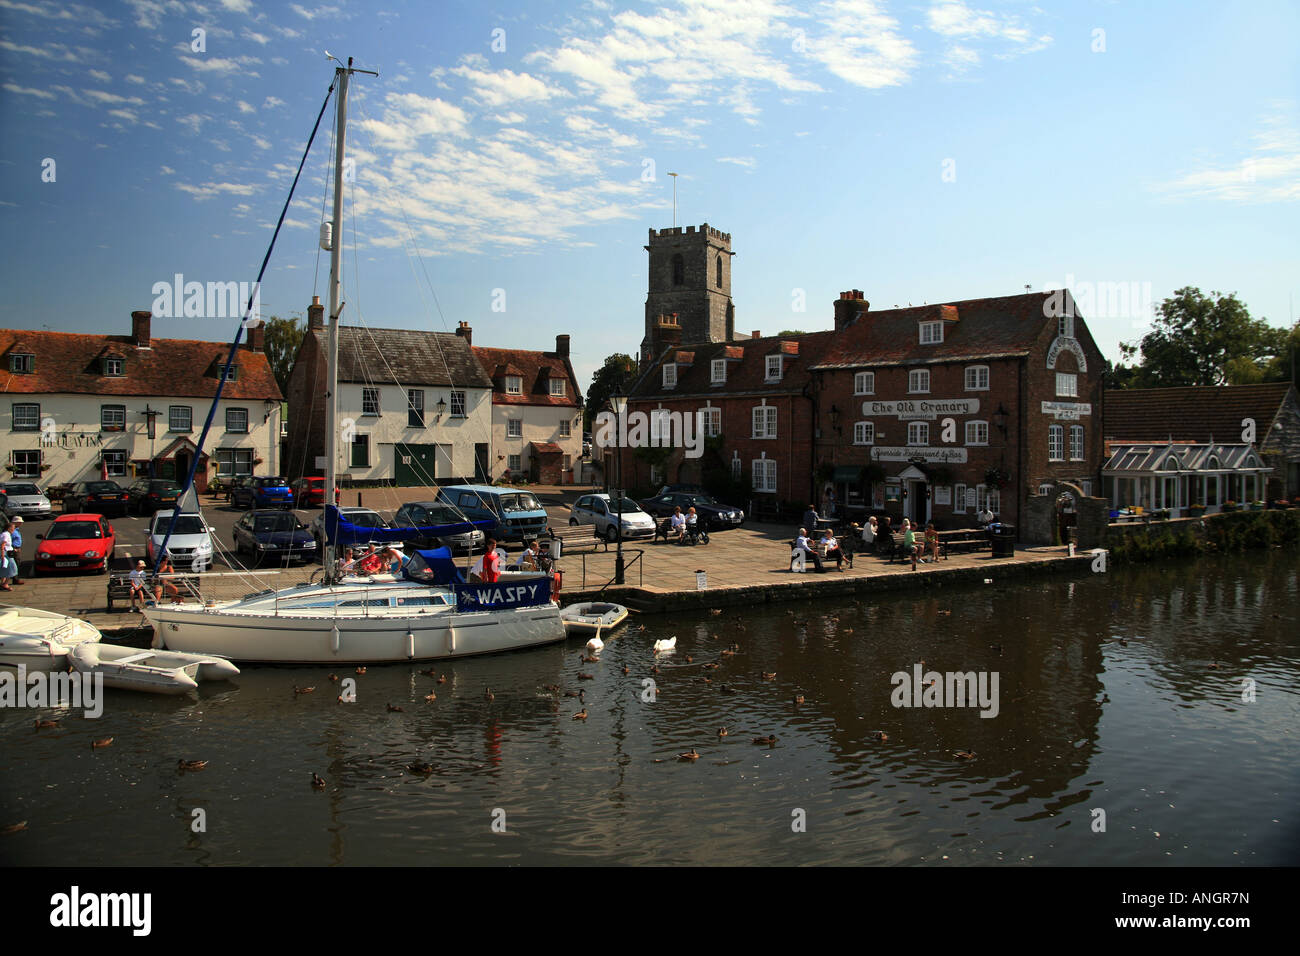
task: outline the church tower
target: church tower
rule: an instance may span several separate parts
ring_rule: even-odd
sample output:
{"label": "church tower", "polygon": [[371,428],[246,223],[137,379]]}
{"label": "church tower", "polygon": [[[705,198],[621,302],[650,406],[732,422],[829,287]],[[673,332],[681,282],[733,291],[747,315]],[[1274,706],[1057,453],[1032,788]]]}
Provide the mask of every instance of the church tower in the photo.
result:
{"label": "church tower", "polygon": [[[731,293],[731,236],[705,224],[698,227],[692,226],[649,230],[648,294],[645,307],[645,334],[641,348],[641,361],[654,358],[664,346],[671,344],[689,345],[730,341],[734,336],[734,309]],[[677,328],[666,340],[659,330]]]}

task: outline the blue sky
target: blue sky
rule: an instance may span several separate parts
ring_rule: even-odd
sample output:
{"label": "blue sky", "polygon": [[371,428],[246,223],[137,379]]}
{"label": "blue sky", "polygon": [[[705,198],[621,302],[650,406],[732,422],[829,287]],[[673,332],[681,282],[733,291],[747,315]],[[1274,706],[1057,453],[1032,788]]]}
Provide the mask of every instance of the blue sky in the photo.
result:
{"label": "blue sky", "polygon": [[[1300,9],[1293,3],[1159,3],[831,0],[799,4],[762,0],[670,0],[664,3],[258,3],[251,0],[130,0],[91,6],[57,0],[0,0],[0,221],[9,240],[0,263],[0,327],[126,333],[131,309],[151,308],[155,283],[252,281],[332,70],[323,49],[381,74],[354,80],[349,137],[357,171],[348,199],[345,321],[444,330],[468,320],[480,345],[550,349],[559,332],[570,333],[582,383],[611,351],[635,353],[643,331],[647,228],[672,224],[672,172],[679,172],[677,224],[708,223],[732,234],[737,331],[830,328],[837,293],[859,287],[875,309],[1073,285],[1088,323],[1108,357],[1148,326],[1148,307],[1184,285],[1238,293],[1254,315],[1285,326],[1300,305],[1300,75]],[[316,258],[329,128],[315,148],[262,291],[263,313],[303,313],[313,293],[326,294],[327,257]],[[156,318],[155,336],[223,339],[233,335],[235,320]]]}

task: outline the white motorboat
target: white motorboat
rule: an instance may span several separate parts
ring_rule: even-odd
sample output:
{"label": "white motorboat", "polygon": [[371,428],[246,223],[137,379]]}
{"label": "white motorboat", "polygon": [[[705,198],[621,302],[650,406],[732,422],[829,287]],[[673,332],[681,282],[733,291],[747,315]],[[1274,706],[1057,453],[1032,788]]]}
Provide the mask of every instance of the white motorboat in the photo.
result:
{"label": "white motorboat", "polygon": [[[334,546],[367,541],[388,542],[474,532],[476,523],[467,521],[433,527],[386,529],[354,526],[335,504],[338,451],[338,317],[342,308],[341,265],[343,196],[348,84],[354,71],[350,62],[335,72],[337,104],[333,217],[322,229],[322,246],[330,251],[329,341],[326,392],[324,522],[325,543],[322,582],[251,594],[238,600],[202,604],[147,607],[143,612],[155,629],[154,646],[182,652],[215,653],[244,662],[287,663],[376,663],[439,659],[522,649],[564,640],[565,634],[550,575],[503,573],[495,584],[466,584],[446,550],[417,552],[400,576],[341,577],[334,563]],[[206,426],[193,461],[197,462],[207,435]],[[220,383],[213,404],[221,401]]]}
{"label": "white motorboat", "polygon": [[605,602],[581,602],[565,608],[560,614],[567,634],[572,635],[604,634],[623,623],[628,615],[628,609],[621,605]]}
{"label": "white motorboat", "polygon": [[83,644],[100,642],[101,638],[99,630],[85,621],[45,610],[21,607],[7,607],[0,610],[0,668],[15,671],[19,665],[25,666],[27,672],[65,670],[69,662],[68,656],[73,649]]}
{"label": "white motorboat", "polygon": [[197,689],[198,681],[228,680],[239,675],[239,669],[229,660],[215,656],[150,650],[100,643],[87,643],[79,646],[70,653],[71,664],[77,672],[87,675],[102,674],[103,685],[121,689],[166,694],[183,694]]}

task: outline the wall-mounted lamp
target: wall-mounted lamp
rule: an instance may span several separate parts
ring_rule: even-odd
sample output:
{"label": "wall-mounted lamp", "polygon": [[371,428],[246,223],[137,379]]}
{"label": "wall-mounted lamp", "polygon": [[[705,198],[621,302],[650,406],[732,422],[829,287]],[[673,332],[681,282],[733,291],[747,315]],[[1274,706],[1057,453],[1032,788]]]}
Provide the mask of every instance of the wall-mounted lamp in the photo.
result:
{"label": "wall-mounted lamp", "polygon": [[440,422],[441,418],[445,413],[447,408],[447,404],[444,398],[440,397],[436,406],[437,410],[437,416],[436,421]]}
{"label": "wall-mounted lamp", "polygon": [[1009,414],[1000,401],[998,407],[993,416],[995,425],[1001,432],[1004,439],[1007,437],[1008,428],[1007,421]]}
{"label": "wall-mounted lamp", "polygon": [[269,399],[264,399],[264,425],[268,422],[271,415],[279,403]]}
{"label": "wall-mounted lamp", "polygon": [[830,421],[833,429],[839,434],[841,430],[839,424],[840,412],[836,405],[832,404],[829,413]]}

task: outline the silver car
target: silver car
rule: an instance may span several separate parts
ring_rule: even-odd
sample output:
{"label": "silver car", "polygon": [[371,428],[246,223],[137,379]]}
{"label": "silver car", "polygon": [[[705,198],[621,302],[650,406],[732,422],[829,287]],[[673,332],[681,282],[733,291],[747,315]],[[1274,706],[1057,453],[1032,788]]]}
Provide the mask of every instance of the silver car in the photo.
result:
{"label": "silver car", "polygon": [[[171,536],[167,541],[167,550],[177,571],[188,570],[199,572],[212,569],[214,550],[211,529],[199,514],[182,512],[177,518],[175,527]],[[163,510],[155,513],[151,520],[146,545],[146,556],[151,565],[155,563],[162,544],[172,520],[173,510]]]}
{"label": "silver car", "polygon": [[[587,524],[595,525],[596,533],[609,541],[615,541],[618,536],[618,525],[615,516],[619,502],[612,500],[609,494],[592,494],[581,496],[573,506],[569,522],[571,526]],[[654,518],[644,511],[635,500],[626,497],[621,500],[622,536],[624,540],[654,536],[656,525]]]}
{"label": "silver car", "polygon": [[53,514],[50,501],[35,483],[23,482],[7,482],[0,486],[0,491],[7,495],[6,509],[10,515],[20,515],[24,517],[49,517]]}

